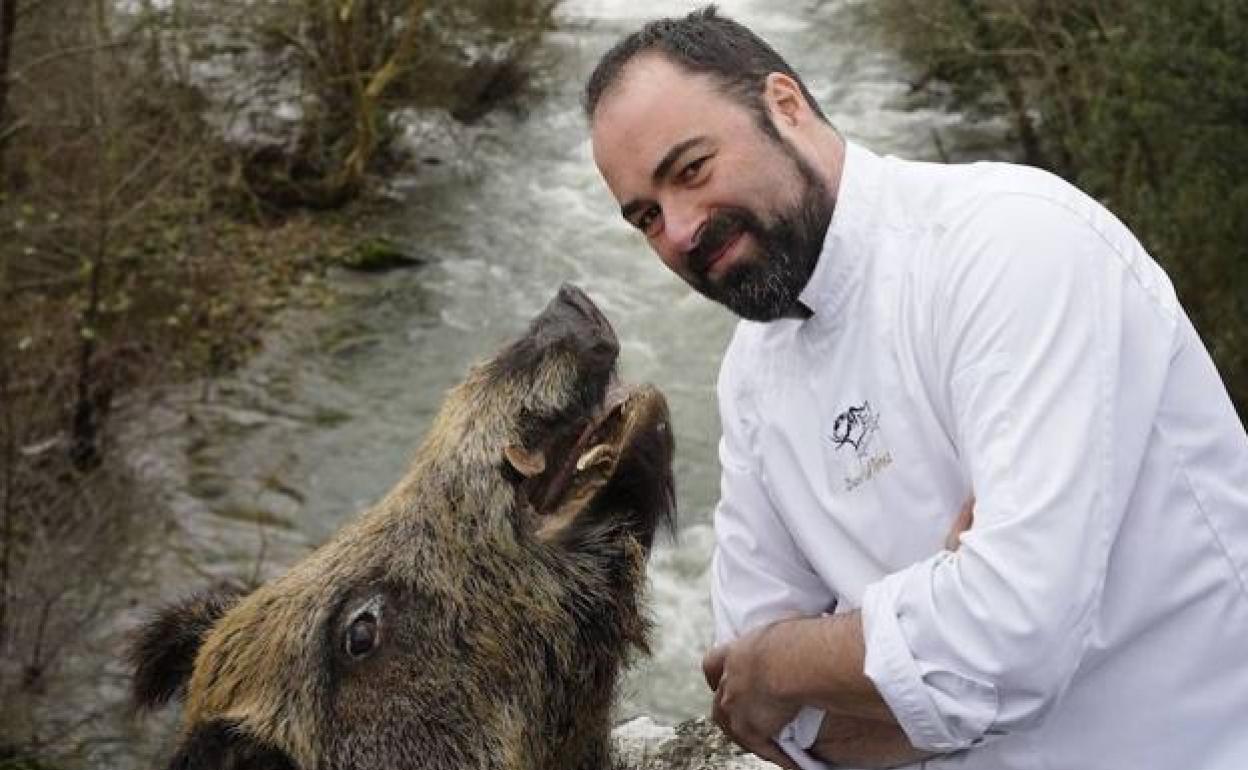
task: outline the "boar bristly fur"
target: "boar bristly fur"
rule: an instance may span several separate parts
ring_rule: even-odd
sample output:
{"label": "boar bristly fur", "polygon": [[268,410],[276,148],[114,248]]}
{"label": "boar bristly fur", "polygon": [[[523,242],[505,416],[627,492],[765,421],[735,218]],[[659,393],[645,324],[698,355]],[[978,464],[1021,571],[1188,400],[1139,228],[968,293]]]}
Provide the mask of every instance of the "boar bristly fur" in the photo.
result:
{"label": "boar bristly fur", "polygon": [[151,706],[184,691],[182,737],[170,768],[516,770],[597,770],[607,768],[611,709],[619,673],[634,651],[645,651],[648,627],[642,603],[646,558],[656,527],[674,515],[671,464],[673,447],[664,398],[652,387],[622,389],[613,378],[618,345],[606,319],[579,290],[565,286],[522,337],[473,371],[451,391],[404,477],[384,498],[282,576],[237,599],[200,596],[157,615],[139,635],[134,650],[136,700]]}

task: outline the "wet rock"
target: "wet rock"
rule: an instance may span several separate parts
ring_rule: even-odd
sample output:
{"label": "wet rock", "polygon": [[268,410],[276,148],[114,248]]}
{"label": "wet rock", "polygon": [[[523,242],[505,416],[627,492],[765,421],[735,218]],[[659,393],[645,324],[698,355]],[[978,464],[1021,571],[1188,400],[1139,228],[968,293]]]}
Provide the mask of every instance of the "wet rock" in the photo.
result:
{"label": "wet rock", "polygon": [[616,727],[613,733],[618,761],[618,770],[774,770],[773,766],[739,749],[722,732],[718,727],[704,718],[691,719],[674,727],[658,723],[648,717],[641,717]]}

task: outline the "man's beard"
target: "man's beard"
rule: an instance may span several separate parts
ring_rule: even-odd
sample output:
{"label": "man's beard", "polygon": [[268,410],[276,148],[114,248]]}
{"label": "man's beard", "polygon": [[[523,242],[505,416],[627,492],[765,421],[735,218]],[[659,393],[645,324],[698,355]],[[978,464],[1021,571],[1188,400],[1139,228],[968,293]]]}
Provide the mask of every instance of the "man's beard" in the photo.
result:
{"label": "man's beard", "polygon": [[[698,243],[687,255],[691,286],[703,295],[724,305],[741,318],[757,321],[769,321],[785,317],[803,317],[809,314],[797,300],[814,271],[834,208],[834,201],[826,185],[810,165],[782,140],[781,145],[796,166],[803,183],[801,197],[790,210],[777,215],[766,225],[754,212],[741,208],[721,209],[708,221]],[[750,234],[758,249],[743,254],[716,282],[707,275],[707,263],[734,238],[743,234]]]}

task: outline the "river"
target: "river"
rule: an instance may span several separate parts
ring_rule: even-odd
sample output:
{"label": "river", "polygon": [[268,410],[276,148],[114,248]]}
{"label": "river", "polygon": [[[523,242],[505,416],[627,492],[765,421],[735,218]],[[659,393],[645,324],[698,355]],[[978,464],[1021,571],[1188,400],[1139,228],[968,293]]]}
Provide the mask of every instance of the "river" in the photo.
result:
{"label": "river", "polygon": [[[193,547],[189,558],[207,575],[272,575],[321,542],[343,522],[381,496],[397,480],[448,387],[474,362],[519,331],[564,280],[582,286],[610,316],[622,341],[621,372],[627,380],[656,382],[669,396],[677,442],[679,537],[658,545],[650,567],[652,604],[657,630],[653,656],[629,672],[619,717],[645,712],[671,722],[708,711],[709,700],[698,662],[712,635],[707,573],[712,545],[711,514],[717,493],[715,375],[734,320],[724,310],[694,295],[650,253],[642,239],[623,223],[592,162],[578,90],[600,52],[649,17],[685,12],[695,3],[630,0],[565,0],[551,44],[559,62],[545,95],[524,118],[498,117],[451,143],[422,134],[444,161],[393,183],[405,206],[393,228],[406,250],[430,261],[426,267],[378,276],[335,275],[336,303],[326,309],[292,311],[279,320],[260,353],[240,371],[177,407],[180,428],[146,461],[175,486],[172,497]],[[934,157],[933,131],[957,132],[959,116],[908,106],[901,66],[863,24],[850,0],[786,5],[740,0],[720,4],[723,11],[755,28],[791,61],[842,132],[877,151],[913,157]]]}

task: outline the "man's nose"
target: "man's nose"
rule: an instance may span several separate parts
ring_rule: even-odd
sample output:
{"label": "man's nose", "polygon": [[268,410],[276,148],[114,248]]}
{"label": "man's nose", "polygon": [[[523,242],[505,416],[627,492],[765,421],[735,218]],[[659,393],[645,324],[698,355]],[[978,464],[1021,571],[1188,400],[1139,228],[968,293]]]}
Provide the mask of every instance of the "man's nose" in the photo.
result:
{"label": "man's nose", "polygon": [[700,208],[683,201],[676,200],[667,202],[662,205],[663,217],[663,236],[671,250],[678,254],[685,254],[695,246],[706,218]]}

